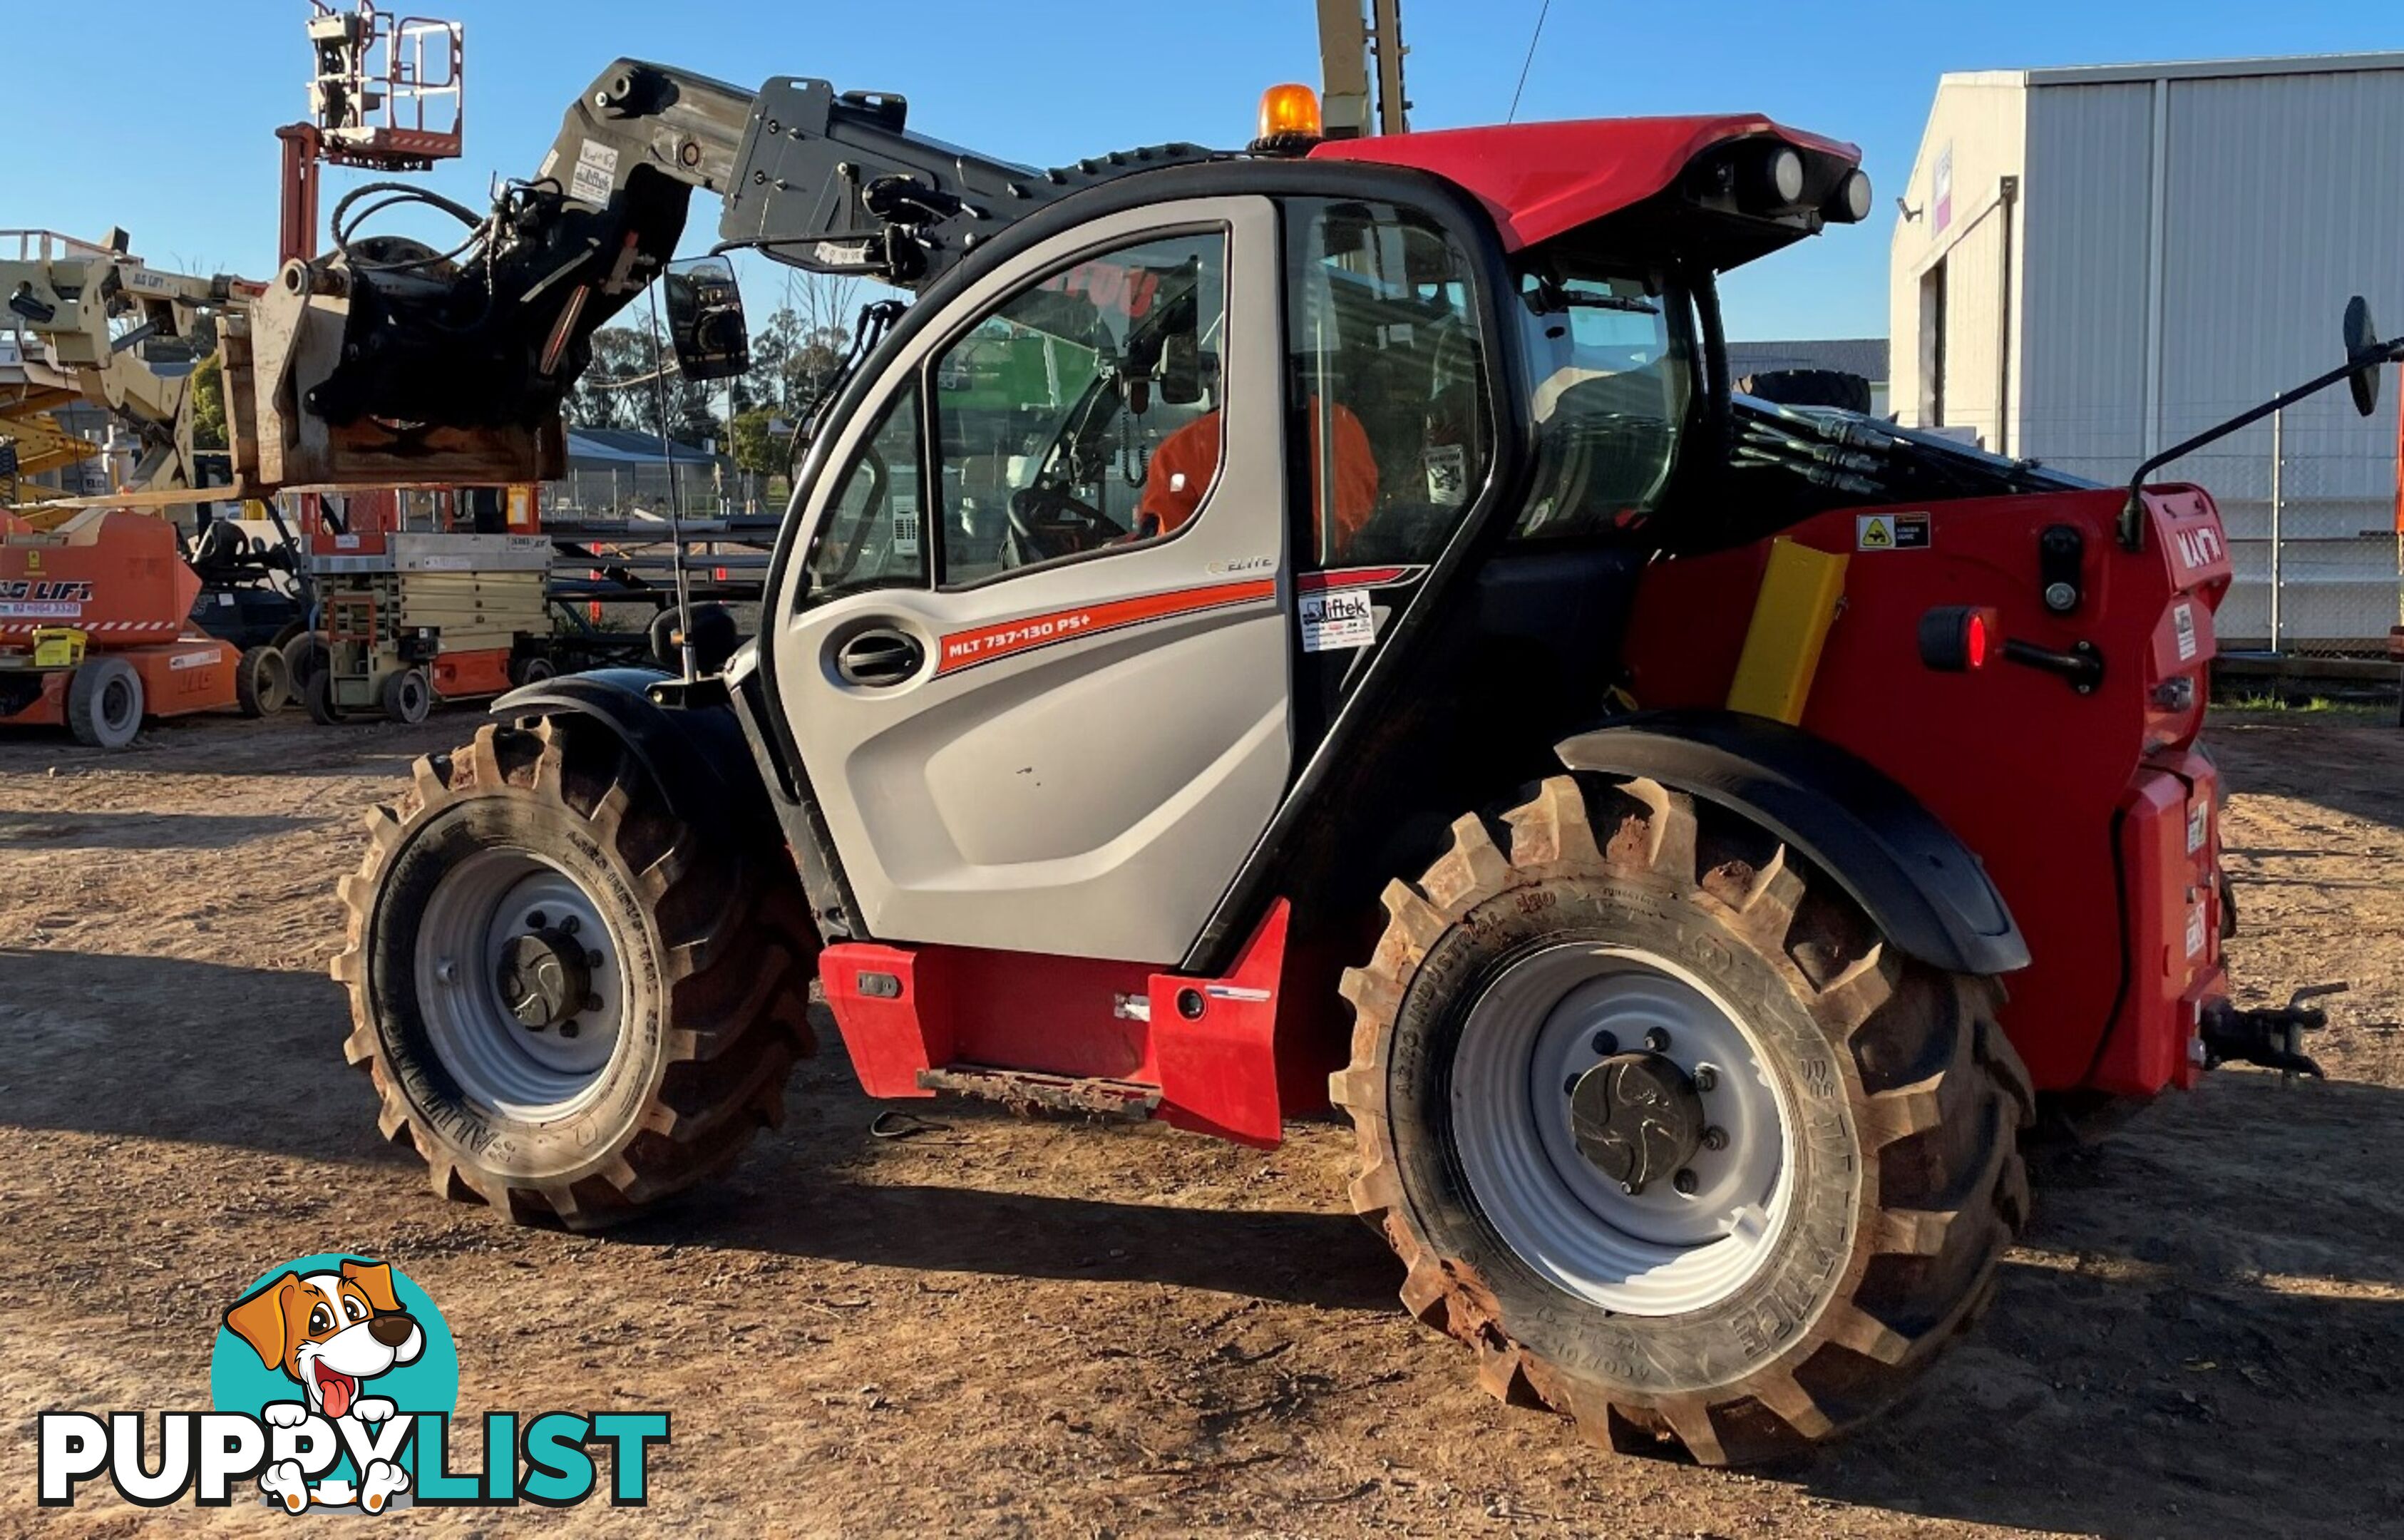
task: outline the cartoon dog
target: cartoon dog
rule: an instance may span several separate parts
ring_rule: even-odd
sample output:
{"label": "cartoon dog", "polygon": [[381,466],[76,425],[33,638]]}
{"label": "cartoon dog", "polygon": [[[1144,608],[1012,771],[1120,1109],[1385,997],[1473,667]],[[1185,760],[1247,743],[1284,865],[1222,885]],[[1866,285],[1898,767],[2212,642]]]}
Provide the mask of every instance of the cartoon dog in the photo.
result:
{"label": "cartoon dog", "polygon": [[[256,1351],[264,1366],[278,1370],[303,1388],[306,1401],[268,1404],[261,1415],[272,1427],[298,1427],[314,1414],[333,1421],[350,1418],[370,1430],[397,1413],[392,1400],[362,1393],[365,1382],[420,1357],[425,1348],[425,1334],[396,1297],[388,1265],[344,1259],[336,1270],[302,1275],[287,1272],[236,1303],[225,1312],[224,1324]],[[271,1465],[259,1478],[261,1491],[297,1514],[314,1501],[323,1505],[345,1505],[355,1498],[350,1483],[333,1479],[310,1488],[297,1460]],[[380,1512],[408,1484],[405,1473],[392,1461],[368,1461],[355,1496],[366,1512]]]}

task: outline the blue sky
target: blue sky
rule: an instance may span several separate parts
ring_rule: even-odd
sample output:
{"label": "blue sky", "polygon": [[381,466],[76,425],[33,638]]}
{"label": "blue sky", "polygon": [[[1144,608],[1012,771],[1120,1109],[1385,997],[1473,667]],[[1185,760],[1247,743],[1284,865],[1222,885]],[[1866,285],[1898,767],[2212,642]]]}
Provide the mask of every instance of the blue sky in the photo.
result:
{"label": "blue sky", "polygon": [[[466,21],[468,51],[468,155],[422,182],[481,207],[491,175],[529,175],[554,135],[564,105],[616,55],[655,59],[748,84],[778,73],[908,95],[915,128],[1007,158],[1047,164],[1125,145],[1178,139],[1229,146],[1248,138],[1260,88],[1281,79],[1317,80],[1313,0],[1097,6],[1067,0],[938,0],[837,5],[798,0],[413,0],[410,8]],[[2388,0],[2022,0],[2019,2],[1623,4],[1555,0],[1519,106],[1522,119],[1751,109],[1862,145],[1880,197],[1874,219],[1768,260],[1728,282],[1729,330],[1741,340],[1883,333],[1888,230],[1939,74],[1958,70],[2253,54],[2404,49],[2404,8]],[[269,276],[275,249],[277,152],[273,128],[304,114],[303,0],[109,0],[12,19],[10,42],[38,32],[39,69],[17,49],[0,117],[0,226],[52,228],[87,238],[116,223],[159,265]],[[1407,0],[1408,85],[1420,128],[1497,121],[1505,114],[1541,0]],[[326,205],[357,176],[330,173]]]}

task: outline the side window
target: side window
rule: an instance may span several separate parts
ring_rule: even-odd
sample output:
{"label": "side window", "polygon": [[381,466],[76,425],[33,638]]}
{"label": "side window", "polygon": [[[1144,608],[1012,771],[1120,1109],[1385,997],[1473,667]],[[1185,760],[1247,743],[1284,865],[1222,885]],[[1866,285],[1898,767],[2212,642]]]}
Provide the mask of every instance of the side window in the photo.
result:
{"label": "side window", "polygon": [[824,602],[839,595],[877,587],[926,584],[927,560],[919,455],[920,429],[919,390],[915,384],[889,402],[845,472],[833,505],[819,525],[807,558],[808,584],[804,606]]}
{"label": "side window", "polygon": [[1491,463],[1491,438],[1469,258],[1439,227],[1423,216],[1385,203],[1296,199],[1287,205],[1288,347],[1294,420],[1288,441],[1296,458],[1290,484],[1307,490],[1307,517],[1320,565],[1432,561],[1485,481]]}
{"label": "side window", "polygon": [[1130,548],[1173,536],[1198,515],[1220,466],[1226,299],[1224,233],[1215,231],[1163,237],[1083,259],[1029,285],[1004,301],[937,359],[935,399],[943,478],[940,581],[947,586],[974,582],[1034,564],[1106,549]]}

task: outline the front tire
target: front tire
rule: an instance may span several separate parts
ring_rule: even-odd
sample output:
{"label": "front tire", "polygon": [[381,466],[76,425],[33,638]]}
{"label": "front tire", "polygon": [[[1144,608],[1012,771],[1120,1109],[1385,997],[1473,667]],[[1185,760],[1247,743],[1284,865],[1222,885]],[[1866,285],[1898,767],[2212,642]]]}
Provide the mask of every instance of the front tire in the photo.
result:
{"label": "front tire", "polygon": [[126,659],[104,653],[78,665],[68,679],[65,706],[65,721],[76,742],[112,752],[129,746],[138,735],[146,707],[142,677]]}
{"label": "front tire", "polygon": [[1858,1424],[1891,1404],[1989,1297],[1997,1263],[2028,1212],[2017,1135],[2032,1111],[2027,1076],[1993,1018],[1997,986],[1892,956],[1864,915],[1760,831],[1643,779],[1614,786],[1561,776],[1493,823],[1473,815],[1454,824],[1452,849],[1417,882],[1388,887],[1389,926],[1368,964],[1344,979],[1357,1015],[1352,1063],[1330,1086],[1356,1126],[1355,1209],[1386,1235],[1408,1268],[1402,1297],[1418,1317],[1476,1349],[1480,1384],[1504,1400],[1548,1406],[1616,1449],[1656,1449],[1673,1441],[1704,1464],[1738,1464],[1794,1454]]}
{"label": "front tire", "polygon": [[373,1078],[384,1133],[425,1156],[439,1195],[483,1200],[521,1222],[553,1218],[580,1230],[611,1224],[730,1165],[762,1126],[780,1122],[789,1071],[812,1044],[804,1013],[814,946],[792,875],[773,868],[768,850],[712,843],[675,818],[641,764],[604,727],[548,718],[530,730],[487,725],[467,748],[417,761],[411,792],[371,816],[372,846],[359,872],[343,879],[347,945],[331,970],[350,989],[353,1026],[344,1052]]}

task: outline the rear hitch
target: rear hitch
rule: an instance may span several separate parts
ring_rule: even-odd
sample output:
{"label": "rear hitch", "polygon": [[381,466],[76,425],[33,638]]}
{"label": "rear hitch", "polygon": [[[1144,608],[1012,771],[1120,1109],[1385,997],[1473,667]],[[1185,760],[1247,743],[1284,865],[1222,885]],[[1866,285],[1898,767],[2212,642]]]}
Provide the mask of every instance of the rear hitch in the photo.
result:
{"label": "rear hitch", "polygon": [[2346,992],[2351,985],[2341,981],[2296,989],[2285,1006],[2241,1009],[2223,998],[2205,1005],[2198,1028],[2204,1069],[2213,1069],[2228,1062],[2243,1062],[2278,1070],[2290,1085],[2299,1073],[2326,1078],[2316,1062],[2302,1052],[2302,1032],[2327,1027],[2327,1011],[2305,1004],[2308,1001]]}

